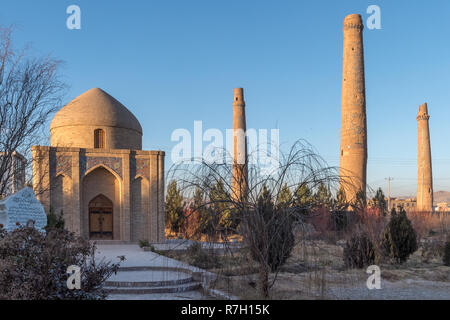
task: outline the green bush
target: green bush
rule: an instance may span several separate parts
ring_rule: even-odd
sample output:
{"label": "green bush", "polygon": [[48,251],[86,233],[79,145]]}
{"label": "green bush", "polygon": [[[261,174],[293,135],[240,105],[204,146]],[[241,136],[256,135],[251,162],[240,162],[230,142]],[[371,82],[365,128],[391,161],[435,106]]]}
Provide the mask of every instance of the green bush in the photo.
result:
{"label": "green bush", "polygon": [[222,266],[219,261],[217,256],[213,253],[209,253],[203,249],[202,244],[198,242],[195,242],[187,248],[187,253],[191,264],[199,268],[206,269],[218,268]]}
{"label": "green bush", "polygon": [[147,247],[151,247],[151,245],[148,240],[144,239],[146,240],[139,240],[139,247],[142,248]]}
{"label": "green bush", "polygon": [[365,234],[360,234],[351,238],[346,244],[343,255],[344,257],[344,262],[347,267],[354,268],[362,268],[374,264],[375,260],[375,251],[374,246],[372,242],[369,237]]}
{"label": "green bush", "polygon": [[49,213],[47,215],[47,224],[45,228],[47,232],[51,230],[52,229],[56,229],[63,230],[65,225],[64,219],[63,216],[63,210],[61,210],[59,214],[55,214],[53,207],[50,207]]}
{"label": "green bush", "polygon": [[418,249],[417,238],[416,232],[412,226],[411,221],[407,218],[405,210],[401,207],[400,213],[396,213],[395,209],[392,210],[390,220],[384,232],[382,247],[386,256],[391,258],[397,263],[402,263],[406,261],[410,255]]}

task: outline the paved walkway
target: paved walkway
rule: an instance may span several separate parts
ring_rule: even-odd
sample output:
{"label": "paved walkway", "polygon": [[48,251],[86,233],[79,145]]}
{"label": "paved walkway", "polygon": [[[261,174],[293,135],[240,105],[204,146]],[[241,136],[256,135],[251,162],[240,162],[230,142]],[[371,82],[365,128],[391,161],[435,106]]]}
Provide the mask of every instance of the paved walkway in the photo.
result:
{"label": "paved walkway", "polygon": [[208,300],[209,298],[205,296],[199,291],[188,291],[190,292],[176,293],[149,294],[136,295],[112,294],[108,297],[108,300]]}
{"label": "paved walkway", "polygon": [[[120,267],[126,269],[109,278],[108,281],[125,281],[129,282],[140,281],[150,281],[148,282],[182,280],[192,275],[180,270],[174,270],[171,268],[179,268],[196,272],[201,272],[202,270],[184,263],[152,252],[144,251],[137,245],[126,245],[122,244],[106,245],[102,244],[97,246],[96,257],[96,261],[109,261],[116,262],[120,261],[120,256],[125,256],[125,261],[120,262]],[[114,300],[134,300],[183,299],[209,299],[198,291],[192,291],[190,292],[177,293],[133,294],[111,294],[107,299]],[[135,269],[144,268],[140,271],[126,271],[134,268]],[[157,270],[144,270],[149,267]],[[168,267],[170,270],[163,270]]]}
{"label": "paved walkway", "polygon": [[149,267],[147,266],[156,267],[177,267],[189,269],[193,271],[201,271],[197,268],[176,260],[160,255],[150,251],[144,251],[137,245],[130,244],[128,245],[97,245],[96,259],[102,259],[109,260],[113,262],[119,262],[119,256],[125,256],[126,260],[121,263],[121,267]]}
{"label": "paved walkway", "polygon": [[109,278],[108,281],[129,282],[136,282],[143,281],[144,278],[148,282],[158,282],[170,280],[175,280],[180,281],[190,279],[192,275],[182,272],[173,271],[155,270],[143,270],[141,271],[121,271],[114,275]]}

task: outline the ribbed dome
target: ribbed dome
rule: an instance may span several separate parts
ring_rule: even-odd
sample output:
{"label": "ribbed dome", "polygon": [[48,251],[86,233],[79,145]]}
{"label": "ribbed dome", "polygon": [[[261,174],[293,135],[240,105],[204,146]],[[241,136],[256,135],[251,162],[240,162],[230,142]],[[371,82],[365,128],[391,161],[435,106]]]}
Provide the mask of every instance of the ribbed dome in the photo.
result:
{"label": "ribbed dome", "polygon": [[69,103],[58,112],[57,112],[52,121],[50,126],[50,130],[57,128],[68,126],[101,126],[121,128],[135,130],[142,135],[142,128],[139,122],[133,114],[123,105],[117,100],[101,89],[97,88],[93,88],[79,96]]}

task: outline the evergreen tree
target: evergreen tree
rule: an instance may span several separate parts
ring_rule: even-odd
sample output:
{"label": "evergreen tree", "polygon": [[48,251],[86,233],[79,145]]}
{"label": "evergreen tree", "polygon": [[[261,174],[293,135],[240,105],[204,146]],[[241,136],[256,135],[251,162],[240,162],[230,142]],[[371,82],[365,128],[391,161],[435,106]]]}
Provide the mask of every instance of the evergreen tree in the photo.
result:
{"label": "evergreen tree", "polygon": [[261,253],[267,255],[264,260],[269,266],[271,271],[275,272],[278,268],[284,264],[289,257],[295,244],[295,238],[293,232],[293,226],[292,219],[286,207],[280,206],[275,206],[270,192],[265,183],[257,200],[256,209],[256,215],[262,218],[263,225],[258,232],[259,236],[255,237],[254,247],[250,248],[252,256],[255,261],[261,261]]}
{"label": "evergreen tree", "polygon": [[416,232],[412,226],[411,221],[407,218],[406,211],[402,208],[400,208],[400,212],[397,214],[395,209],[393,208],[390,220],[385,230],[382,244],[385,254],[393,259],[398,263],[402,263],[406,261],[410,254],[414,253],[418,249]]}
{"label": "evergreen tree", "polygon": [[192,206],[191,208],[197,212],[199,219],[198,232],[203,233],[204,233],[209,229],[211,228],[211,216],[205,205],[204,195],[203,191],[199,188],[196,188],[194,194]]}
{"label": "evergreen tree", "polygon": [[380,210],[380,211],[384,216],[386,215],[388,210],[387,206],[387,202],[383,192],[381,188],[379,188],[376,193],[376,194],[372,200],[374,207]]}
{"label": "evergreen tree", "polygon": [[356,197],[353,202],[352,207],[353,207],[355,211],[363,211],[367,207],[367,203],[366,196],[363,190],[359,190],[356,194]]}
{"label": "evergreen tree", "polygon": [[337,211],[345,211],[347,210],[349,205],[346,199],[346,197],[345,190],[341,187],[338,192],[336,196],[335,207]]}
{"label": "evergreen tree", "polygon": [[304,184],[301,184],[297,189],[294,196],[296,205],[297,204],[308,204],[311,202],[312,198],[312,193],[308,186]]}
{"label": "evergreen tree", "polygon": [[347,212],[349,205],[346,200],[345,190],[341,187],[338,192],[336,196],[336,200],[333,202],[332,219],[332,220],[335,226],[336,230],[342,230],[346,228],[348,223],[347,214]]}
{"label": "evergreen tree", "polygon": [[332,196],[330,191],[329,188],[322,183],[320,183],[318,187],[317,191],[314,196],[317,205],[322,206],[328,207],[331,205],[332,201]]}
{"label": "evergreen tree", "polygon": [[262,188],[259,196],[257,202],[257,207],[259,211],[259,213],[263,216],[265,221],[266,221],[271,218],[274,211],[274,202],[273,204],[272,196],[267,187],[265,183]]}
{"label": "evergreen tree", "polygon": [[175,180],[172,180],[169,184],[167,191],[165,206],[165,216],[166,224],[171,230],[175,232],[179,232],[183,221],[184,213],[183,198],[180,191],[177,187],[177,184]]}
{"label": "evergreen tree", "polygon": [[391,212],[390,213],[391,217],[396,215],[397,214],[396,211],[395,207],[392,207]]}
{"label": "evergreen tree", "polygon": [[277,202],[278,206],[283,207],[290,207],[293,201],[293,197],[292,193],[288,187],[287,183],[285,183],[279,193],[277,197]]}
{"label": "evergreen tree", "polygon": [[310,210],[312,206],[312,193],[311,191],[306,184],[301,184],[297,189],[294,194],[294,206],[298,209],[298,213],[306,215]]}
{"label": "evergreen tree", "polygon": [[231,206],[231,198],[229,193],[225,189],[223,181],[219,180],[213,187],[211,187],[209,196],[211,204],[211,209],[213,210],[212,215],[214,225],[223,227],[224,229],[232,227],[233,220]]}

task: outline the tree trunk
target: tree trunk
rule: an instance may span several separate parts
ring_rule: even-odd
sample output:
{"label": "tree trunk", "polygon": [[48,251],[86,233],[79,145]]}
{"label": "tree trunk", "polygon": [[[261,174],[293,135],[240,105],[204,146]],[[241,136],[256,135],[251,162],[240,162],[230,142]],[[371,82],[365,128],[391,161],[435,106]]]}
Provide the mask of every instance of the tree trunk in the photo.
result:
{"label": "tree trunk", "polygon": [[267,267],[265,266],[261,266],[259,277],[260,279],[260,284],[261,294],[263,298],[268,299],[269,297],[269,271]]}

